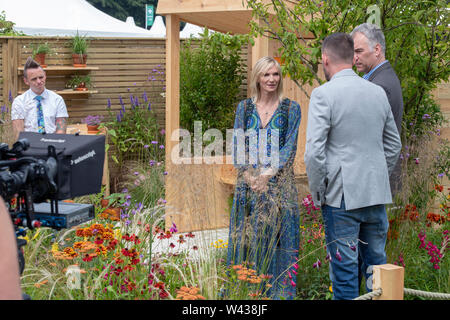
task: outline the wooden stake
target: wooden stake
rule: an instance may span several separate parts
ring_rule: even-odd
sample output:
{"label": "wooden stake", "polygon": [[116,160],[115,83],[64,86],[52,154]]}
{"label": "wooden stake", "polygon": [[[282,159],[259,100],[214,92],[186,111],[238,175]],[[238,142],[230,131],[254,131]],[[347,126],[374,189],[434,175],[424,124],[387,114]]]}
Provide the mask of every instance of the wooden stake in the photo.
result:
{"label": "wooden stake", "polygon": [[396,265],[390,264],[381,265],[373,266],[373,290],[381,288],[383,293],[379,296],[372,299],[374,300],[403,300],[404,294],[404,268]]}

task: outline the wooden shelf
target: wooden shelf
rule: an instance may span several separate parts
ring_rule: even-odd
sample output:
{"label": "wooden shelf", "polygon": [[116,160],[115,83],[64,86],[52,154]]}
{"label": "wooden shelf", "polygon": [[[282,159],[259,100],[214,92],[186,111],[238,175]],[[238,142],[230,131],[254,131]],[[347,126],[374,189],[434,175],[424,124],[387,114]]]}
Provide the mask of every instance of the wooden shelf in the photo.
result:
{"label": "wooden shelf", "polygon": [[66,98],[79,99],[89,98],[87,97],[91,94],[99,93],[98,92],[97,90],[77,91],[70,89],[66,89],[68,90],[62,90],[54,91],[58,94]]}
{"label": "wooden shelf", "polygon": [[[99,69],[99,67],[94,67],[90,66],[84,67],[62,66],[48,66],[44,68],[43,69],[48,73],[50,73],[56,75],[67,75],[77,73],[83,74],[86,73],[86,74],[92,71],[100,70]],[[23,74],[24,67],[20,67],[19,66],[18,71],[19,74]]]}
{"label": "wooden shelf", "polygon": [[[50,90],[60,95],[65,98],[78,99],[84,99],[88,97],[90,93],[91,94],[94,94],[99,92],[97,90],[77,91],[70,89],[67,89],[63,90]],[[17,93],[22,94],[24,93],[24,91],[20,91]]]}
{"label": "wooden shelf", "polygon": [[[68,76],[76,74],[88,74],[92,71],[99,70],[99,67],[88,66],[84,67],[64,66],[48,66],[43,68],[48,75],[55,76]],[[98,93],[98,91],[94,90],[81,91],[77,91],[70,89],[65,89],[63,90],[51,90],[67,99],[87,99],[91,93],[92,94]],[[23,74],[24,67],[18,67],[18,73],[19,75]],[[21,94],[26,91],[20,91],[17,93]],[[46,88],[50,90],[52,89]]]}

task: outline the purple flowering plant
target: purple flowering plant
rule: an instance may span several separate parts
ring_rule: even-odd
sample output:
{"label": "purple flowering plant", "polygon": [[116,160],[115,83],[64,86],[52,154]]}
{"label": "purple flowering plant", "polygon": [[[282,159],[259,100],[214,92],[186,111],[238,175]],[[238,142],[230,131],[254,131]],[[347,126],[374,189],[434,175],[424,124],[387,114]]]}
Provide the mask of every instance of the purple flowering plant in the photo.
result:
{"label": "purple flowering plant", "polygon": [[[107,130],[111,142],[115,147],[115,154],[111,156],[113,160],[121,166],[125,160],[136,160],[141,163],[148,163],[150,159],[159,161],[163,159],[165,152],[159,146],[164,144],[164,136],[160,134],[160,128],[157,122],[156,115],[152,107],[152,100],[160,103],[161,96],[152,94],[158,88],[154,81],[149,81],[141,87],[136,83],[128,89],[126,94],[119,95],[118,99],[109,99],[106,108],[109,113],[109,121],[104,124]],[[162,77],[160,71],[157,76]],[[149,85],[152,89],[146,90]]]}
{"label": "purple flowering plant", "polygon": [[94,126],[95,125],[100,125],[102,122],[104,118],[104,116],[102,115],[89,115],[87,116],[81,120],[82,122],[83,123]]}

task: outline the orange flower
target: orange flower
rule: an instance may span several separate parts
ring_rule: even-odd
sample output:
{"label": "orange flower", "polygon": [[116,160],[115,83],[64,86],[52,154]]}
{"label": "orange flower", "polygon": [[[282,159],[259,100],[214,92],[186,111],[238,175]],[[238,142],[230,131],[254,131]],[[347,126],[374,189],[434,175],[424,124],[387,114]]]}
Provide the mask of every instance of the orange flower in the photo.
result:
{"label": "orange flower", "polygon": [[205,300],[205,297],[199,294],[199,288],[195,287],[187,287],[183,286],[175,293],[177,293],[176,300]]}
{"label": "orange flower", "polygon": [[49,280],[44,280],[38,283],[36,283],[33,285],[37,288],[39,288],[43,285],[49,282],[47,281]]}

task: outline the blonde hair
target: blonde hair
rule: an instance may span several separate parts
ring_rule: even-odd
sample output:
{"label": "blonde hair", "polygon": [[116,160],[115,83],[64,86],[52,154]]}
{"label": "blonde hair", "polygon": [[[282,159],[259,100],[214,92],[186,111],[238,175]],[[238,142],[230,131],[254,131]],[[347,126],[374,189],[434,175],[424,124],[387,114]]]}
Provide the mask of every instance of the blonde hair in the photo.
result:
{"label": "blonde hair", "polygon": [[271,57],[267,56],[259,59],[256,63],[253,68],[250,83],[251,96],[255,104],[259,100],[261,95],[259,81],[260,77],[265,74],[268,70],[274,66],[276,67],[280,76],[280,80],[278,84],[277,92],[280,103],[283,98],[283,81],[281,67],[277,61]]}

